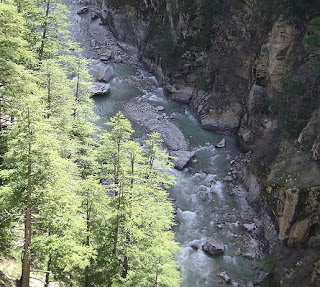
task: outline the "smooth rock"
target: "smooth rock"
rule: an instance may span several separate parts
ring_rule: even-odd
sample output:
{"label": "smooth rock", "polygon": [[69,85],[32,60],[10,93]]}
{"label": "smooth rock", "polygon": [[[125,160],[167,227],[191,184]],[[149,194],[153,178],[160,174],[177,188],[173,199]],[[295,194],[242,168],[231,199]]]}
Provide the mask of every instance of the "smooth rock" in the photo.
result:
{"label": "smooth rock", "polygon": [[181,170],[186,166],[189,161],[195,154],[195,152],[193,151],[172,151],[174,152],[170,152],[170,156],[174,157],[173,161],[176,169]]}
{"label": "smooth rock", "polygon": [[191,242],[190,241],[189,246],[195,250],[198,250],[199,248],[199,244],[198,246],[199,242],[198,240],[195,240]]}
{"label": "smooth rock", "polygon": [[251,280],[247,285],[247,287],[254,287],[255,285]]}
{"label": "smooth rock", "polygon": [[84,14],[89,12],[89,6],[87,6],[80,8],[77,12],[77,14]]}
{"label": "smooth rock", "polygon": [[114,74],[113,67],[109,65],[99,73],[97,80],[100,81],[104,82],[108,82],[113,78]]}
{"label": "smooth rock", "polygon": [[162,106],[157,106],[156,109],[158,111],[164,111],[165,108]]}
{"label": "smooth rock", "polygon": [[237,125],[234,123],[229,123],[226,121],[221,119],[217,119],[210,117],[206,117],[208,118],[203,118],[200,122],[202,128],[207,129],[218,132],[229,133],[234,133],[235,129],[236,131]]}
{"label": "smooth rock", "polygon": [[186,151],[190,149],[190,145],[185,136],[179,128],[170,120],[161,118],[157,119],[158,114],[155,110],[153,105],[147,101],[141,98],[134,98],[124,104],[124,114],[132,121],[136,122],[147,129],[149,133],[150,132],[158,132],[161,136],[165,144],[170,151]]}
{"label": "smooth rock", "polygon": [[176,101],[185,103],[189,103],[192,96],[192,94],[182,93],[178,93],[178,92],[176,93],[172,93],[171,95],[172,99]]}
{"label": "smooth rock", "polygon": [[232,286],[235,287],[240,287],[239,283],[237,282],[232,282]]}
{"label": "smooth rock", "polygon": [[226,272],[222,272],[218,274],[220,275],[219,276],[227,283],[231,283],[231,279],[230,278],[227,274]]}
{"label": "smooth rock", "polygon": [[215,145],[215,147],[220,148],[224,148],[226,145],[226,141],[224,137],[219,143]]}
{"label": "smooth rock", "polygon": [[212,238],[208,238],[202,247],[202,249],[203,251],[212,255],[219,255],[224,253],[224,245],[222,241]]}
{"label": "smooth rock", "polygon": [[91,93],[94,95],[106,95],[110,93],[110,84],[103,83],[99,82],[93,82],[92,84],[92,88]]}

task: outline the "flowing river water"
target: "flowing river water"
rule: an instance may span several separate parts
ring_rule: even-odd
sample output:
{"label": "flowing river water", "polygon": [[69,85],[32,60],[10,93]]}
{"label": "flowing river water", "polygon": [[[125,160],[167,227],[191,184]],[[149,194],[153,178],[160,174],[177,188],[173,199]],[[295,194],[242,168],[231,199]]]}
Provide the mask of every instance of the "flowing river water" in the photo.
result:
{"label": "flowing river water", "polygon": [[[88,59],[91,74],[94,78],[108,65],[112,66],[114,75],[110,83],[110,95],[94,96],[95,104],[95,110],[100,118],[96,125],[101,126],[120,110],[129,115],[135,129],[137,140],[143,139],[150,128],[149,124],[153,123],[150,117],[144,123],[144,116],[139,115],[142,110],[150,111],[152,119],[166,118],[167,123],[176,127],[183,135],[183,148],[195,152],[195,156],[187,167],[180,171],[175,169],[176,184],[170,191],[170,195],[174,199],[177,211],[176,218],[177,224],[175,228],[176,238],[183,250],[175,255],[179,263],[182,280],[181,287],[227,286],[227,282],[220,274],[224,272],[230,277],[233,286],[253,286],[251,281],[263,273],[263,267],[258,255],[259,243],[244,224],[257,224],[254,214],[241,194],[245,193],[244,189],[234,183],[231,184],[223,180],[231,167],[230,161],[238,154],[233,138],[217,134],[201,129],[196,120],[190,113],[187,106],[170,100],[165,97],[154,76],[149,73],[137,62],[134,48],[115,40],[112,35],[105,26],[101,25],[100,19],[92,20],[89,12],[78,16],[77,12],[81,5],[68,2],[72,25],[70,29],[72,38],[81,44],[83,51],[83,55]],[[224,244],[224,255],[212,256],[204,253],[201,248],[205,241],[209,236],[221,240]],[[219,149],[214,146],[224,137],[227,143],[225,148]],[[101,54],[112,56],[109,61],[100,61]],[[161,132],[161,126],[156,130]]]}

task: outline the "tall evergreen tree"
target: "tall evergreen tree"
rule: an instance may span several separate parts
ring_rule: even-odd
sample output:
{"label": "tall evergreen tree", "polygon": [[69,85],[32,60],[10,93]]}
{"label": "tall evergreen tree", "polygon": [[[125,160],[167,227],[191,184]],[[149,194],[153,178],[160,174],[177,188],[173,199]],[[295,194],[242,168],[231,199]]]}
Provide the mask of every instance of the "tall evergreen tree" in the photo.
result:
{"label": "tall evergreen tree", "polygon": [[[131,139],[133,131],[130,122],[119,112],[108,124],[112,130],[103,133],[101,137],[101,145],[98,152],[101,165],[101,177],[106,180],[110,196],[110,203],[108,207],[110,214],[110,218],[100,235],[98,250],[107,255],[100,259],[99,264],[106,266],[105,280],[108,282],[107,286],[136,286],[140,284],[144,286],[179,286],[179,275],[176,264],[172,256],[179,249],[170,230],[173,223],[173,207],[164,188],[173,184],[173,178],[167,173],[171,166],[165,153],[155,146],[159,145],[154,134],[149,143],[154,146],[144,151],[141,146]],[[163,268],[163,262],[167,262],[167,268]]]}

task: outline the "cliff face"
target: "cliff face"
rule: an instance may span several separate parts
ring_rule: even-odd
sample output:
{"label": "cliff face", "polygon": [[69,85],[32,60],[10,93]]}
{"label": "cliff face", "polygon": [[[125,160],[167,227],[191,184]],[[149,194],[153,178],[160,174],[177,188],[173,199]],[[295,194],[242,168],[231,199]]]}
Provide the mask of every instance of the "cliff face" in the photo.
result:
{"label": "cliff face", "polygon": [[[128,42],[138,48],[140,60],[157,76],[169,97],[188,104],[204,128],[219,132],[236,134],[241,151],[251,152],[251,162],[242,169],[242,178],[252,195],[252,204],[268,206],[278,227],[279,240],[289,247],[320,248],[319,216],[320,212],[319,199],[320,173],[319,169],[320,149],[320,111],[319,107],[320,83],[320,22],[318,1],[287,1],[275,0],[271,1],[253,0],[236,1],[204,0],[170,0],[93,0],[94,4],[99,10],[103,23],[107,25],[120,41]],[[317,268],[311,280],[308,284],[317,284]],[[280,286],[294,286],[289,279]],[[314,259],[312,264],[319,260],[318,252]]]}

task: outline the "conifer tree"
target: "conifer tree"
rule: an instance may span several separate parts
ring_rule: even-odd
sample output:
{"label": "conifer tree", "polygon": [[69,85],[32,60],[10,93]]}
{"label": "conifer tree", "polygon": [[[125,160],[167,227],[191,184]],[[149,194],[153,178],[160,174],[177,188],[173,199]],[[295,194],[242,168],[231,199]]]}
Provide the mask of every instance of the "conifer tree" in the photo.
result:
{"label": "conifer tree", "polygon": [[[173,223],[173,207],[164,188],[173,184],[173,178],[167,173],[170,169],[171,165],[165,153],[158,148],[159,139],[157,135],[153,135],[148,143],[152,146],[144,151],[141,146],[131,139],[133,131],[130,122],[119,112],[108,124],[112,129],[103,133],[101,137],[101,145],[98,153],[101,166],[101,176],[108,182],[107,186],[110,196],[110,203],[108,207],[110,214],[110,218],[99,237],[104,239],[99,241],[99,251],[106,255],[98,263],[105,265],[108,271],[104,276],[108,286],[135,286],[139,284],[143,286],[179,286],[179,275],[176,264],[172,256],[179,249],[170,230]],[[167,261],[167,269],[163,267]]]}

